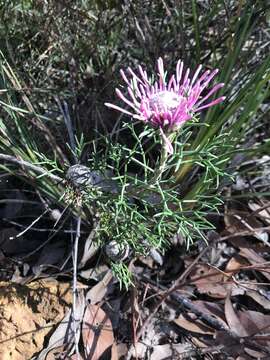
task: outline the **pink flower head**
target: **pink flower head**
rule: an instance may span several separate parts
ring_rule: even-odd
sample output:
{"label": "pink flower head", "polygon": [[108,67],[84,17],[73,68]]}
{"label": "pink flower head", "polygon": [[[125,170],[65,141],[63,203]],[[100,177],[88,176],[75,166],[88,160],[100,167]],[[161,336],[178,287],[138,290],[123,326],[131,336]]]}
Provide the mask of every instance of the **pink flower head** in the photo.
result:
{"label": "pink flower head", "polygon": [[158,58],[158,66],[157,79],[154,83],[148,76],[146,72],[139,65],[139,75],[136,75],[131,68],[127,68],[126,74],[122,69],[120,72],[123,79],[127,85],[127,92],[129,97],[124,96],[120,90],[116,89],[117,96],[128,105],[133,111],[130,111],[110,103],[106,103],[105,105],[129,115],[136,119],[140,119],[156,128],[159,128],[169,154],[173,152],[172,146],[167,136],[170,133],[175,131],[180,128],[183,123],[191,119],[195,113],[219,103],[225,99],[225,97],[220,97],[207,103],[208,98],[225,85],[221,83],[214,85],[206,94],[204,91],[217,73],[217,69],[212,71],[207,70],[199,76],[203,65],[199,65],[193,76],[190,76],[190,69],[183,71],[184,66],[183,62],[179,60],[176,67],[176,74],[172,76],[167,82],[162,58]]}

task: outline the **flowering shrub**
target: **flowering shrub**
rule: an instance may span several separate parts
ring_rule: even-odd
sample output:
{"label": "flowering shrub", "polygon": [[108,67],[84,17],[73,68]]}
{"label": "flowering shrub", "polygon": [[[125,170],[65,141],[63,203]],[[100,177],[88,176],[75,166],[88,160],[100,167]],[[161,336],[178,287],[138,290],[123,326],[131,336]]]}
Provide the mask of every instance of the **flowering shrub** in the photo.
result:
{"label": "flowering shrub", "polygon": [[[130,259],[153,250],[163,251],[170,240],[178,236],[189,245],[198,239],[207,238],[207,230],[215,225],[207,221],[209,213],[217,212],[222,200],[222,190],[228,186],[227,173],[239,173],[237,156],[246,159],[269,152],[269,141],[259,145],[253,132],[267,120],[265,108],[269,94],[269,60],[267,46],[254,46],[254,38],[268,39],[264,28],[257,25],[265,23],[265,11],[261,11],[261,2],[237,4],[225,28],[222,17],[224,2],[220,1],[212,10],[202,15],[194,49],[194,18],[187,12],[181,30],[179,26],[179,15],[173,3],[168,14],[162,4],[153,1],[149,6],[150,22],[137,33],[133,18],[127,19],[123,8],[102,10],[92,19],[96,26],[88,26],[90,12],[72,11],[70,7],[38,7],[27,17],[22,16],[20,7],[10,5],[15,16],[6,17],[5,30],[9,28],[8,49],[4,44],[0,57],[1,79],[0,166],[3,171],[14,174],[34,188],[51,205],[69,212],[70,216],[80,218],[85,229],[93,231],[95,242],[99,244],[108,258],[108,252],[118,259],[118,255],[124,255],[124,261],[110,259],[114,273],[126,283],[129,276],[128,263]],[[220,67],[219,83],[211,85],[218,70],[203,71],[201,64],[191,76],[180,60],[177,64],[175,74],[169,77],[164,69],[163,60],[159,59],[156,77],[149,76],[141,67],[137,70],[120,71],[126,87],[116,92],[125,105],[106,104],[139,121],[118,122],[113,124],[101,107],[109,94],[104,91],[113,80],[112,74],[126,58],[150,63],[155,52],[162,48],[172,59],[180,53],[199,63],[207,59],[213,68]],[[135,18],[145,17],[145,9],[134,2]],[[56,38],[55,44],[44,58],[44,44],[50,43],[52,33]],[[46,20],[43,9],[52,18],[41,31],[40,25]],[[218,92],[226,84],[227,103]],[[195,124],[196,114],[205,110],[203,120]],[[155,36],[165,21],[167,30]],[[172,36],[178,28],[182,31],[181,36]],[[25,43],[19,44],[26,34],[30,34]],[[9,65],[10,56],[18,72]],[[210,23],[212,31],[219,36],[209,36]],[[70,231],[69,221],[63,224]],[[140,36],[146,33],[143,43]],[[87,23],[82,27],[81,18]],[[26,24],[32,27],[25,31]]]}
{"label": "flowering shrub", "polygon": [[[107,106],[122,112],[150,124],[155,128],[159,128],[167,150],[171,154],[174,152],[168,136],[179,129],[185,122],[191,119],[196,113],[219,103],[225,99],[224,95],[207,103],[206,102],[214,93],[224,86],[224,83],[219,83],[213,86],[209,93],[203,93],[218,72],[217,68],[213,71],[207,70],[199,77],[203,65],[199,65],[192,78],[190,76],[190,69],[184,70],[184,66],[183,62],[179,60],[176,67],[176,74],[171,76],[167,82],[162,57],[157,60],[158,68],[157,79],[154,83],[145,71],[139,65],[139,70],[140,76],[136,75],[130,67],[127,71],[128,75],[121,69],[121,75],[127,86],[127,92],[130,98],[125,97],[119,89],[116,89],[117,96],[133,109],[133,113],[127,110],[114,104],[106,103]],[[131,79],[127,78],[129,74]]]}

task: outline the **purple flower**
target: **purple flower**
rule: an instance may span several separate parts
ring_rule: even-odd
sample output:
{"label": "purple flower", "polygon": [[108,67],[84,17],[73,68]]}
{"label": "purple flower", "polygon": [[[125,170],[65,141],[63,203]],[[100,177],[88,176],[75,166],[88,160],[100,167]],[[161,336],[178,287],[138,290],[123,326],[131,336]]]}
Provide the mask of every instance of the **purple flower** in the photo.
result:
{"label": "purple flower", "polygon": [[217,91],[225,85],[222,83],[215,84],[206,94],[205,90],[218,71],[217,69],[212,71],[207,70],[199,76],[203,65],[199,65],[193,76],[190,76],[190,69],[184,70],[184,66],[183,62],[179,60],[176,67],[176,74],[171,76],[167,82],[162,58],[158,58],[158,65],[157,80],[155,81],[148,77],[147,73],[139,65],[139,75],[136,75],[132,69],[128,68],[126,74],[122,69],[120,72],[123,79],[127,85],[127,91],[129,98],[124,96],[120,90],[116,89],[117,96],[128,105],[133,110],[129,111],[114,104],[106,103],[105,105],[129,115],[136,119],[139,119],[149,124],[155,128],[159,128],[168,152],[172,153],[173,149],[170,141],[167,136],[179,129],[183,123],[191,119],[197,112],[217,104],[226,99],[223,96],[209,102],[206,101]]}

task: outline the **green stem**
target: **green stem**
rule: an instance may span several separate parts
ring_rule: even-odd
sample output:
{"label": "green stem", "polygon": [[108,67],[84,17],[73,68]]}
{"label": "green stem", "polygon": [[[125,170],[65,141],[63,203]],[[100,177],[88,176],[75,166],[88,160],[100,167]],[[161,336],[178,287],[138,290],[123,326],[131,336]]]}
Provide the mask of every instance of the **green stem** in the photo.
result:
{"label": "green stem", "polygon": [[156,183],[159,180],[163,173],[165,169],[167,160],[168,158],[168,153],[165,145],[163,142],[162,146],[160,160],[159,165],[154,175],[152,180],[151,181],[152,184]]}

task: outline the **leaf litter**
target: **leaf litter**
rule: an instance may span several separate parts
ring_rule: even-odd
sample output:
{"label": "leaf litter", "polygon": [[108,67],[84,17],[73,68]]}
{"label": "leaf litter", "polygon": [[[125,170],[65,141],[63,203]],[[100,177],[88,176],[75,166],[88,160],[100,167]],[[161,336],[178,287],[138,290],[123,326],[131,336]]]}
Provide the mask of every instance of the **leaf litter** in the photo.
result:
{"label": "leaf litter", "polygon": [[[9,278],[16,282],[16,292],[4,283],[1,292],[2,317],[1,324],[1,356],[6,359],[20,360],[23,356],[33,360],[76,359],[148,359],[152,360],[209,358],[216,359],[270,359],[270,298],[269,283],[270,277],[268,235],[268,202],[262,204],[249,203],[244,210],[227,209],[224,227],[218,232],[208,232],[208,245],[198,243],[187,256],[181,250],[181,245],[173,243],[171,249],[161,256],[163,261],[153,261],[151,255],[139,258],[128,265],[134,274],[135,287],[126,292],[120,289],[99,248],[94,245],[92,233],[83,240],[78,265],[78,285],[76,315],[79,339],[79,354],[75,355],[73,317],[71,306],[72,293],[70,287],[64,287],[64,280],[70,280],[71,273],[70,246],[63,243],[62,233],[55,234],[55,240],[33,253],[43,240],[36,239],[30,231],[17,238],[19,231],[10,225],[1,231],[1,264],[5,268],[1,278]],[[42,290],[41,281],[47,284],[47,296]],[[39,297],[32,296],[33,286]],[[24,246],[26,237],[29,242]],[[54,295],[58,285],[57,296]],[[2,292],[5,287],[10,290]],[[21,310],[15,312],[14,307]],[[33,254],[28,258],[27,253]]]}

